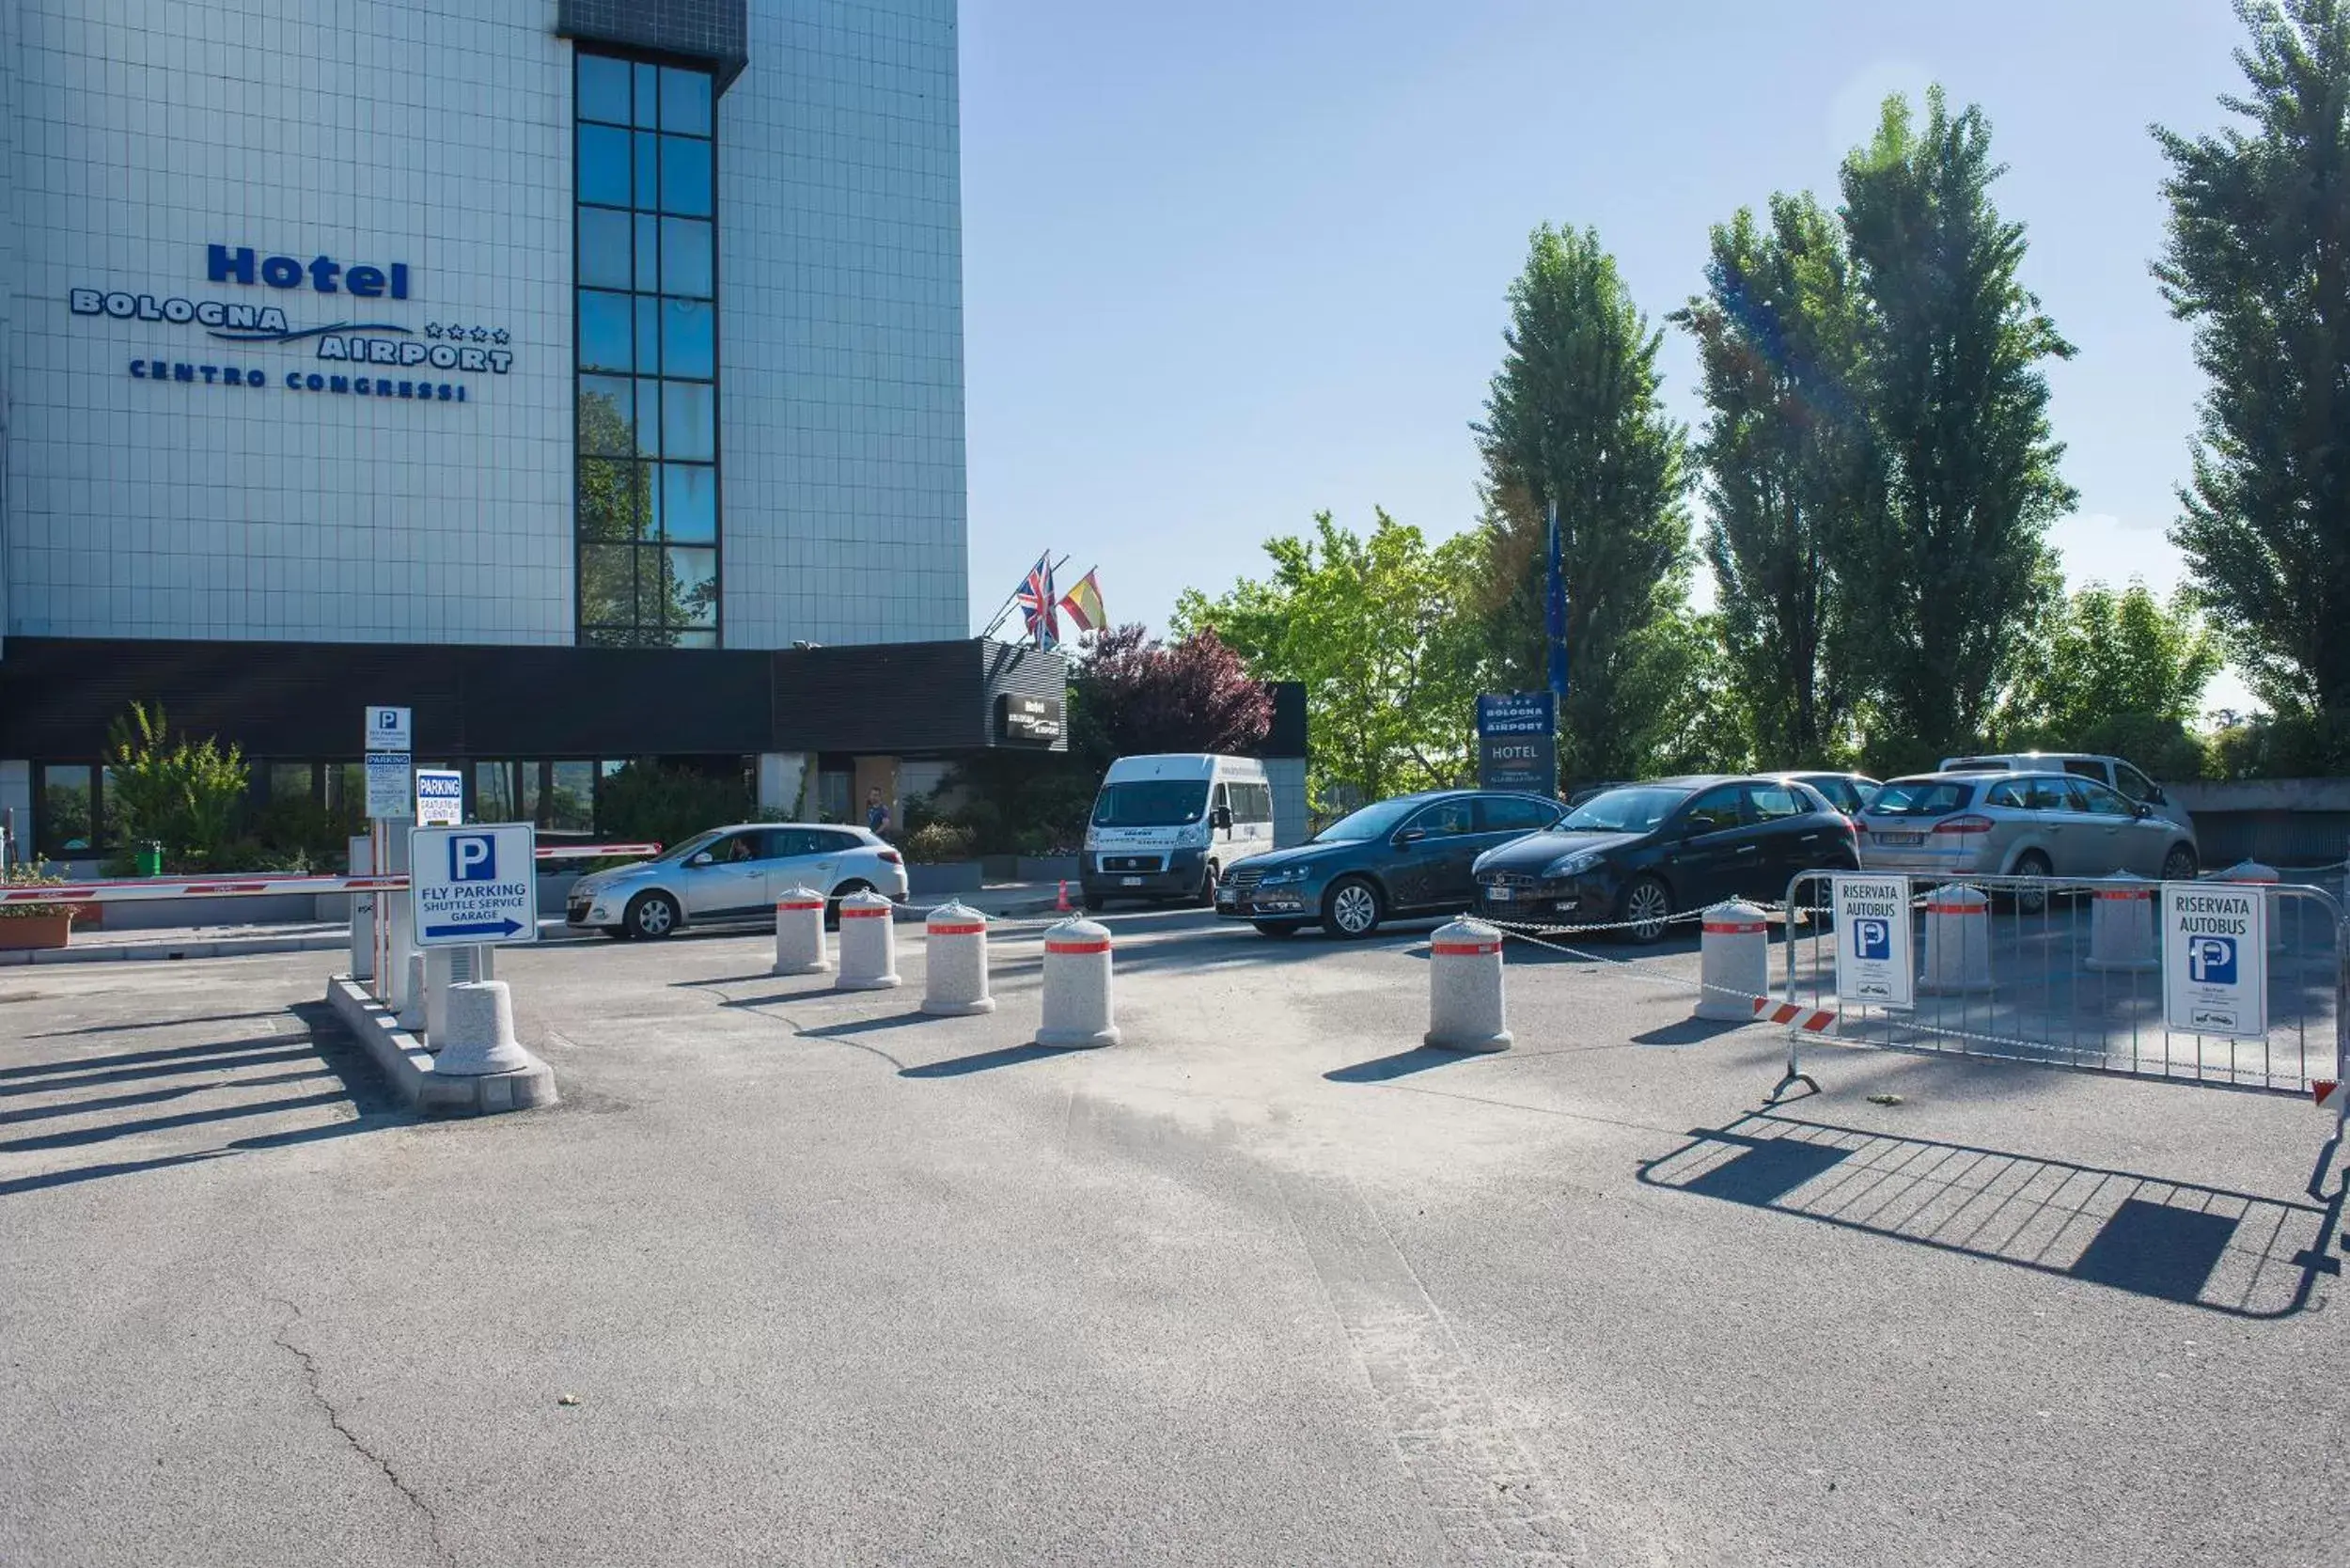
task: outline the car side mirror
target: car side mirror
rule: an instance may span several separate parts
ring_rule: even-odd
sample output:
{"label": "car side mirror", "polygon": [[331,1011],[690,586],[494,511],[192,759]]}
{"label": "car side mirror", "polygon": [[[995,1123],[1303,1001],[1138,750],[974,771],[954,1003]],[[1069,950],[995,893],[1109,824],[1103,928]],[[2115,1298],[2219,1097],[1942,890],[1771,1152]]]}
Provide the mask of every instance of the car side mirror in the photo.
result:
{"label": "car side mirror", "polygon": [[1214,808],[1212,824],[1214,829],[1221,831],[1230,831],[1233,822],[1232,813],[1229,807]]}
{"label": "car side mirror", "polygon": [[697,869],[707,867],[713,863],[712,855],[708,852],[700,852],[694,855],[687,863],[688,869]]}
{"label": "car side mirror", "polygon": [[2138,802],[2134,805],[2133,810],[2136,817],[2142,820],[2151,818],[2153,814],[2153,808],[2150,803],[2144,802]]}
{"label": "car side mirror", "polygon": [[2168,804],[2166,794],[2159,786],[2150,786],[2144,800],[2152,804]]}
{"label": "car side mirror", "polygon": [[1395,847],[1400,848],[1407,847],[1422,840],[1427,837],[1426,830],[1416,827],[1401,829],[1395,834],[1392,841]]}

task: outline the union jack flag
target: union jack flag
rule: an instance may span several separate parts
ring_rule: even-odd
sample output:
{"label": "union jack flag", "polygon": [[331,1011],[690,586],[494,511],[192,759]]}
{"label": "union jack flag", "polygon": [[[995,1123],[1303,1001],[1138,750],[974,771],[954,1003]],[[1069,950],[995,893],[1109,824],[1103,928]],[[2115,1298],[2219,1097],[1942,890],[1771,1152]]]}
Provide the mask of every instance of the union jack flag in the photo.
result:
{"label": "union jack flag", "polygon": [[1030,637],[1039,649],[1056,648],[1059,639],[1058,607],[1049,550],[1032,569],[1015,594],[1015,601],[1023,615]]}

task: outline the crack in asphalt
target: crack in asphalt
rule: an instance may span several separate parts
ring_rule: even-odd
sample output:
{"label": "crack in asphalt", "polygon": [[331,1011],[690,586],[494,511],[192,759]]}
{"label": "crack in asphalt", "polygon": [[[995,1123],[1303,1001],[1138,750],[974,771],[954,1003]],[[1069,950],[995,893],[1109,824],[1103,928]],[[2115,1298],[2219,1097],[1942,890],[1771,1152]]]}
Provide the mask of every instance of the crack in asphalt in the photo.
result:
{"label": "crack in asphalt", "polygon": [[443,1538],[437,1514],[420,1494],[395,1470],[388,1461],[370,1448],[346,1424],[335,1404],[323,1392],[318,1362],[311,1353],[287,1340],[287,1331],[304,1316],[299,1307],[287,1299],[274,1297],[270,1299],[291,1314],[272,1335],[274,1344],[295,1356],[303,1366],[306,1391],[324,1414],[333,1431],[357,1454],[374,1466],[400,1495],[425,1518],[439,1560],[455,1568],[456,1557]]}

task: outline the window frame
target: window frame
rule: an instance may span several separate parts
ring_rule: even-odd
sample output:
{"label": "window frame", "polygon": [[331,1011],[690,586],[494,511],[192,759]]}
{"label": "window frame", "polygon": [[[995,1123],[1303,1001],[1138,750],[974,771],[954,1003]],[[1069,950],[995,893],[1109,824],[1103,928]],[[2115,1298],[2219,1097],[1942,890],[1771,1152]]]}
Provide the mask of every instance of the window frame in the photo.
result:
{"label": "window frame", "polygon": [[[718,235],[723,173],[717,136],[719,85],[707,64],[650,51],[575,45],[570,68],[574,164],[572,274],[574,355],[570,370],[573,425],[573,639],[576,646],[726,647],[724,518],[725,503],[723,263]],[[711,606],[706,619],[673,619],[674,604],[659,591],[672,562],[661,499],[670,466],[706,469],[713,522],[708,539],[678,539],[673,547],[709,554]],[[650,496],[649,536],[590,540],[582,530],[579,504],[584,463],[588,457],[634,471],[633,494]],[[643,384],[666,382],[707,386],[712,409],[708,457],[671,460],[657,418],[651,447],[636,438],[645,419]],[[636,190],[636,142],[638,136],[650,137],[657,181],[666,139],[699,140],[708,148],[709,196],[706,212],[671,212],[658,196]],[[588,367],[583,357],[586,295],[592,292],[629,300],[632,321],[651,311],[662,363],[649,367],[633,330],[628,368]],[[584,211],[626,213],[632,237],[627,289],[588,285],[581,276]],[[588,125],[618,131],[630,137],[630,202],[622,208],[583,187],[577,150],[580,132]],[[635,385],[627,419],[630,451],[588,453],[582,401],[588,378],[629,379]],[[702,225],[709,237],[708,289],[678,295],[664,291],[665,222],[671,219]],[[707,82],[708,131],[679,131],[663,124],[660,102],[648,109],[636,102],[648,72],[662,93],[670,73],[691,74]],[[667,306],[673,304],[708,310],[709,374],[675,375],[666,369]],[[616,60],[626,68],[630,97],[626,122],[587,118],[581,86],[582,60]],[[588,545],[627,551],[630,563],[624,619],[615,618],[620,605],[611,592],[590,596],[590,578],[602,582],[607,573],[585,572]],[[640,275],[643,247],[635,238],[650,221],[652,279]],[[603,563],[617,569],[617,556]]]}
{"label": "window frame", "polygon": [[[1707,787],[1694,793],[1678,810],[1683,832],[1691,836],[1704,836],[1734,830],[1747,824],[1746,784],[1734,782]],[[1724,824],[1697,828],[1695,819],[1698,813],[1707,801],[1716,796],[1725,796],[1730,804],[1731,820]]]}

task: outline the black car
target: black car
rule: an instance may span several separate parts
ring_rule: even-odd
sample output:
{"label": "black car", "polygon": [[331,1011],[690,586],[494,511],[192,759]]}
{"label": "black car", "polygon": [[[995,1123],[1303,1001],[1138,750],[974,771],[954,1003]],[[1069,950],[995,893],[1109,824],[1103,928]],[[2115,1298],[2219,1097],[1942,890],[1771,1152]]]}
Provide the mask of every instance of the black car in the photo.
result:
{"label": "black car", "polygon": [[1564,808],[1545,797],[1516,792],[1453,790],[1402,796],[1367,806],[1327,827],[1305,844],[1246,858],[1228,868],[1216,890],[1215,908],[1223,917],[1251,920],[1265,935],[1285,936],[1312,922],[1340,938],[1367,937],[1387,917],[1452,914],[1467,910],[1478,897],[1471,872],[1479,855],[1558,822]]}
{"label": "black car", "polygon": [[1480,917],[1504,923],[1544,926],[1623,925],[1635,941],[1654,942],[1666,933],[1671,917],[1735,897],[1778,902],[1798,870],[1859,868],[1853,824],[1811,787],[1779,776],[1704,776],[1658,780],[1609,790],[1570,812],[1556,827],[1484,854],[1474,865]]}

